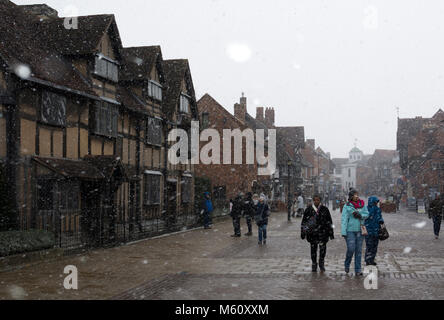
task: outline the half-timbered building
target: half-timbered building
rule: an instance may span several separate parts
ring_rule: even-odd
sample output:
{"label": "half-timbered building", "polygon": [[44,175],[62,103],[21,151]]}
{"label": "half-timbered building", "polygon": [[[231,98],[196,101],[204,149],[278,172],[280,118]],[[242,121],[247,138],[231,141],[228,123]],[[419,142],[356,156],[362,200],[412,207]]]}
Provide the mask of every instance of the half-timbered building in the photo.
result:
{"label": "half-timbered building", "polygon": [[[98,15],[78,17],[77,28],[67,28],[65,19],[58,16],[56,11],[46,6],[18,6],[7,0],[0,0],[0,159],[16,213],[15,228],[28,229],[46,229],[55,233],[59,246],[97,246],[116,243],[168,231],[177,226],[177,221],[171,226],[167,217],[180,215],[181,203],[186,203],[185,208],[192,208],[193,166],[174,168],[167,166],[167,123],[177,123],[185,127],[197,112],[190,70],[185,60],[166,65],[171,79],[168,83],[160,47],[123,48],[114,15]],[[177,180],[176,189],[184,194],[167,210],[166,181]],[[177,97],[176,107],[172,97]]]}

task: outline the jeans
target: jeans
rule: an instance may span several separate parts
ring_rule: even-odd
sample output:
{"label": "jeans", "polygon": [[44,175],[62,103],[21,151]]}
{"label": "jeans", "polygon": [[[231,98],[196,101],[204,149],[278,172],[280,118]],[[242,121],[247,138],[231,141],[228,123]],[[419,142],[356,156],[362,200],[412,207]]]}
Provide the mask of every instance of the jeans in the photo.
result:
{"label": "jeans", "polygon": [[267,238],[267,224],[263,224],[258,226],[259,242],[265,241]]}
{"label": "jeans", "polygon": [[251,233],[252,233],[252,217],[248,215],[246,217],[246,221],[248,229],[248,232]]}
{"label": "jeans", "polygon": [[240,236],[241,234],[240,217],[234,217],[232,218],[233,220],[234,234]]}
{"label": "jeans", "polygon": [[319,245],[319,252],[320,250],[319,259],[319,265],[323,266],[324,264],[327,248],[327,243],[321,242],[312,242],[311,244],[310,242],[311,248],[311,257],[313,265],[317,265],[317,250]]}
{"label": "jeans", "polygon": [[362,247],[363,241],[363,237],[360,231],[358,232],[347,232],[347,237],[346,242],[347,246],[347,250],[345,262],[345,270],[349,270],[352,258],[354,254],[355,266],[355,272],[357,273],[361,272]]}
{"label": "jeans", "polygon": [[375,256],[376,258],[379,242],[379,236],[377,235],[369,235],[365,237],[366,245],[365,262],[369,264],[375,262]]}
{"label": "jeans", "polygon": [[434,231],[435,236],[439,236],[441,225],[442,220],[442,216],[440,215],[436,215],[432,217],[434,218],[433,219]]}
{"label": "jeans", "polygon": [[205,211],[203,215],[204,223],[204,227],[207,228],[210,226],[210,220],[211,222],[210,213],[207,211]]}

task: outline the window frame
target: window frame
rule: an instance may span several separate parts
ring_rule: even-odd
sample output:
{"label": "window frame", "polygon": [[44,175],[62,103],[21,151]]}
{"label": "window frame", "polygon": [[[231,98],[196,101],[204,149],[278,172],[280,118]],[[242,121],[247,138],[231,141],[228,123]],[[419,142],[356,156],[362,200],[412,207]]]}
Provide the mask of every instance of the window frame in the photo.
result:
{"label": "window frame", "polygon": [[[147,117],[145,123],[145,143],[148,145],[162,146],[162,120],[155,117]],[[154,132],[149,128],[155,128],[156,126],[156,121],[159,128],[157,135],[151,136],[150,137],[150,132]]]}
{"label": "window frame", "polygon": [[[161,189],[162,175],[158,174],[144,173],[143,182],[143,204],[146,206],[153,206],[161,204],[161,199],[160,195]],[[153,186],[158,188],[154,190]]]}
{"label": "window frame", "polygon": [[[117,138],[118,134],[118,126],[119,112],[118,107],[112,104],[105,101],[95,101],[93,108],[94,108],[93,113],[94,120],[93,122],[93,133],[97,135],[104,136],[110,138]],[[105,125],[101,122],[101,121],[105,121]]]}
{"label": "window frame", "polygon": [[[118,75],[119,71],[119,66],[118,62],[111,59],[102,54],[97,54],[96,56],[95,54],[94,67],[94,74],[103,78],[111,81],[117,84],[119,79]],[[102,63],[97,63],[100,61]]]}
{"label": "window frame", "polygon": [[[40,112],[39,120],[43,123],[48,125],[62,127],[66,127],[66,122],[67,98],[64,96],[50,91],[44,90],[41,95]],[[49,113],[47,118],[44,114],[44,110],[48,110],[48,106],[44,103],[48,101],[54,102],[50,97],[61,99],[56,102],[63,102],[57,105],[54,104],[50,106],[54,113],[62,113],[60,118],[61,122],[58,122],[55,117],[51,118]],[[59,108],[56,110],[54,109]]]}
{"label": "window frame", "polygon": [[[189,114],[190,110],[191,101],[191,97],[188,95],[184,93],[181,93],[180,96],[179,112],[183,114]],[[185,111],[183,107],[184,106],[183,101],[186,101],[187,103],[186,107],[188,108]]]}
{"label": "window frame", "polygon": [[182,180],[183,182],[181,186],[181,202],[185,204],[189,204],[192,203],[192,184],[193,178],[188,176],[182,176]]}
{"label": "window frame", "polygon": [[[163,98],[163,86],[159,83],[153,80],[148,80],[147,87],[147,96],[152,99],[157,101],[162,102]],[[157,89],[154,91],[152,90]]]}

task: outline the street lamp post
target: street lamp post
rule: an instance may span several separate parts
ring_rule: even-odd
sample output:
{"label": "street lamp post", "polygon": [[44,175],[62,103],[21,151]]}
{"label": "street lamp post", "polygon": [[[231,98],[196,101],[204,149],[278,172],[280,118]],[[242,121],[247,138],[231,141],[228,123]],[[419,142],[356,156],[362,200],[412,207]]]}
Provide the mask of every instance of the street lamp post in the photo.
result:
{"label": "street lamp post", "polygon": [[290,166],[292,165],[292,161],[290,160],[288,160],[287,163],[287,180],[288,184],[287,195],[287,203],[288,217],[288,221],[291,221],[291,201],[290,194],[291,196],[290,189]]}

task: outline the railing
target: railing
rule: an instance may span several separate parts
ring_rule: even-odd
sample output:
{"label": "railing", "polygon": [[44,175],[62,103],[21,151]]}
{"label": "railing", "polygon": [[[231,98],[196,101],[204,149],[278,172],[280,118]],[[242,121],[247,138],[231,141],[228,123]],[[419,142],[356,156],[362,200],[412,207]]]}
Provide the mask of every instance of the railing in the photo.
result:
{"label": "railing", "polygon": [[[160,210],[160,206],[152,206],[140,208],[131,211],[127,208],[116,206],[105,206],[98,208],[89,208],[82,210],[39,210],[34,217],[33,222],[19,227],[15,226],[14,230],[26,231],[31,229],[48,231],[54,238],[54,247],[63,249],[68,252],[94,248],[116,246],[133,241],[187,229],[202,225],[202,218],[194,204],[181,204],[181,211],[169,213]],[[132,217],[127,211],[140,212],[140,214]],[[29,251],[34,251],[31,247]]]}

